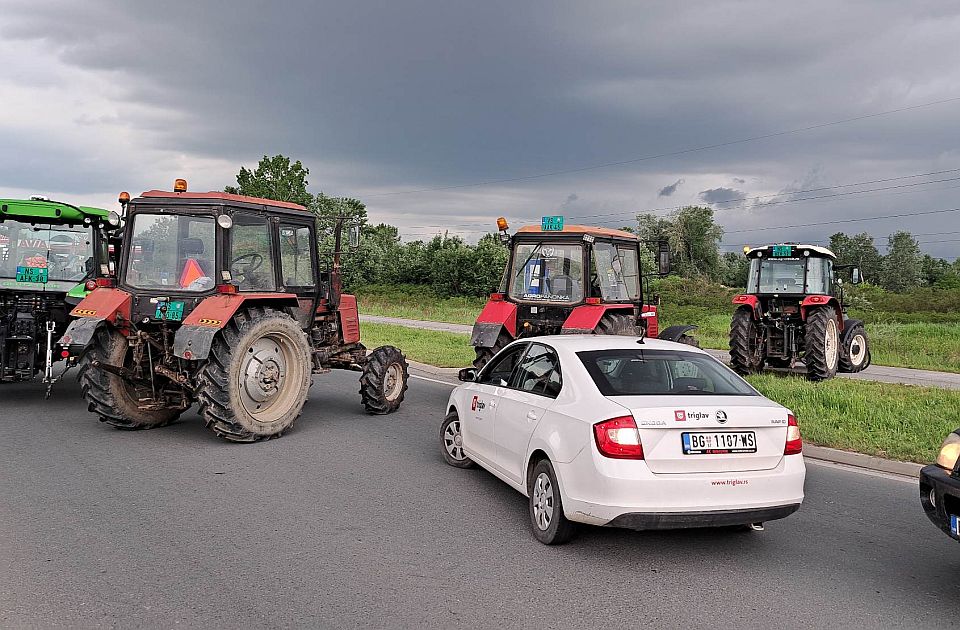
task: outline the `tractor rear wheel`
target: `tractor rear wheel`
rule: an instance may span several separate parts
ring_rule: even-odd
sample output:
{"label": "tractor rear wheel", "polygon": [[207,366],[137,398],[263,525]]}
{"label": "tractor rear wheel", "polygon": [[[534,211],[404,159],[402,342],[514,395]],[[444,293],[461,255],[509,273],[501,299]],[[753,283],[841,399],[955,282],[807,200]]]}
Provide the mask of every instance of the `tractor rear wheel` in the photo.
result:
{"label": "tractor rear wheel", "polygon": [[360,392],[362,401],[368,413],[381,415],[390,413],[398,409],[404,398],[404,394],[408,387],[408,363],[400,350],[392,346],[382,346],[375,349],[367,358],[360,380]]}
{"label": "tractor rear wheel", "polygon": [[472,363],[478,370],[485,366],[500,350],[513,341],[513,337],[504,329],[502,328],[493,347],[475,347],[476,357]]}
{"label": "tractor rear wheel", "polygon": [[265,307],[252,307],[238,313],[214,339],[207,362],[200,370],[198,396],[200,411],[210,429],[220,437],[232,442],[252,442],[267,438],[279,437],[292,426],[302,412],[310,384],[311,374],[311,355],[307,339],[299,324],[290,315]]}
{"label": "tractor rear wheel", "polygon": [[832,307],[820,307],[812,310],[807,314],[805,330],[805,350],[803,361],[806,366],[808,380],[819,381],[829,379],[835,376],[838,368],[840,352],[839,345],[840,340],[836,312]]}
{"label": "tractor rear wheel", "polygon": [[136,385],[118,375],[94,366],[95,362],[113,366],[132,368],[132,351],[125,336],[111,326],[103,325],[97,331],[90,346],[81,358],[78,379],[81,385],[82,394],[87,401],[89,411],[97,414],[100,420],[116,428],[128,430],[153,428],[166,425],[178,418],[183,410],[174,408],[142,409],[139,401],[152,395],[149,387],[139,391]]}
{"label": "tractor rear wheel", "polygon": [[600,321],[594,331],[594,334],[630,336],[639,336],[640,330],[632,316],[627,314],[613,313],[607,312]]}
{"label": "tractor rear wheel", "polygon": [[870,365],[870,354],[868,338],[862,325],[856,324],[845,336],[844,347],[840,357],[838,371],[846,373],[858,373]]}
{"label": "tractor rear wheel", "polygon": [[731,367],[739,374],[744,375],[760,372],[764,365],[764,355],[763,336],[758,325],[749,308],[738,308],[733,315],[729,336],[730,360]]}

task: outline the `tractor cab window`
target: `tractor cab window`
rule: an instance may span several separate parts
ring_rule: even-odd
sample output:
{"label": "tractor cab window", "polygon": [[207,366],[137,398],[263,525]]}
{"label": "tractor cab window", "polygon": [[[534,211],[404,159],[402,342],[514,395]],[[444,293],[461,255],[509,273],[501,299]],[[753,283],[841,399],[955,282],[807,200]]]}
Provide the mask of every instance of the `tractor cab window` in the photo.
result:
{"label": "tractor cab window", "polygon": [[811,257],[807,259],[807,293],[814,294],[831,294],[832,260],[825,258],[817,258]]}
{"label": "tractor cab window", "polygon": [[510,296],[516,300],[526,301],[572,303],[580,302],[583,298],[583,251],[580,243],[559,243],[538,242],[517,244],[514,254],[510,285]]}
{"label": "tractor cab window", "polygon": [[216,268],[215,225],[214,218],[210,216],[200,216],[138,213],[134,215],[130,250],[125,252],[128,261],[125,278],[126,283],[133,287],[145,289],[164,289],[194,292],[208,291],[214,288]]}
{"label": "tractor cab window", "polygon": [[313,266],[311,229],[306,226],[297,226],[281,225],[279,231],[280,238],[281,268],[284,286],[299,287],[311,287],[315,285]]}
{"label": "tractor cab window", "polygon": [[79,282],[87,276],[93,265],[93,234],[89,227],[45,224],[33,225],[15,220],[7,220],[0,223],[0,277],[23,283]]}
{"label": "tractor cab window", "polygon": [[233,215],[233,226],[230,231],[229,267],[234,283],[238,285],[240,291],[274,291],[276,287],[273,259],[271,252],[271,237],[267,219],[263,217],[239,212]]}
{"label": "tractor cab window", "polygon": [[755,258],[751,260],[747,293],[805,294],[814,293],[829,293],[832,268],[832,261],[826,258],[810,257],[801,258]]}
{"label": "tractor cab window", "polygon": [[591,296],[601,296],[606,301],[639,301],[639,272],[637,252],[636,246],[618,245],[605,242],[596,242],[592,249],[590,276],[591,290]]}

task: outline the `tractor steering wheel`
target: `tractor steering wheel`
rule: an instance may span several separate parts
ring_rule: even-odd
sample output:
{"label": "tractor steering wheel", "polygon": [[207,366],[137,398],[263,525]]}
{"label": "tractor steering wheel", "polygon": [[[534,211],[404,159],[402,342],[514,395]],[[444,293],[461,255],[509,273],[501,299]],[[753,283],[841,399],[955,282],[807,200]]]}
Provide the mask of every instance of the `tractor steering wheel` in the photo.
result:
{"label": "tractor steering wheel", "polygon": [[[232,261],[230,267],[231,274],[240,275],[246,278],[262,266],[264,262],[264,257],[258,253],[254,252],[239,256]],[[236,267],[238,264],[247,266],[241,271],[237,270]]]}

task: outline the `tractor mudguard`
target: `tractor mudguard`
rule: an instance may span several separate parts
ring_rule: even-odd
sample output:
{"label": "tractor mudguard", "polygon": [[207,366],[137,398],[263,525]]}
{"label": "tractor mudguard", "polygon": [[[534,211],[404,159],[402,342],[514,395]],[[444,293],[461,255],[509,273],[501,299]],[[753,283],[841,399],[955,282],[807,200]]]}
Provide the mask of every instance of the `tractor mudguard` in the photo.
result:
{"label": "tractor mudguard", "polygon": [[470,342],[473,347],[486,348],[494,348],[504,325],[500,323],[492,323],[476,322],[473,328]]}
{"label": "tractor mudguard", "polygon": [[202,360],[208,357],[213,339],[220,330],[227,325],[234,315],[245,303],[252,302],[266,306],[298,306],[296,294],[278,293],[234,293],[215,295],[205,299],[183,320],[183,324],[174,334],[174,353],[177,357],[189,360]]}
{"label": "tractor mudguard", "polygon": [[77,319],[71,322],[62,336],[58,343],[68,349],[71,355],[79,355],[92,339],[98,328],[105,320],[101,318],[86,317]]}
{"label": "tractor mudguard", "polygon": [[99,287],[90,293],[71,310],[70,315],[78,319],[72,321],[58,342],[61,345],[67,347],[71,354],[79,354],[91,341],[97,329],[103,322],[116,323],[118,317],[129,321],[132,307],[132,295],[122,290],[104,287]]}
{"label": "tractor mudguard", "polygon": [[756,296],[748,294],[742,294],[734,296],[732,303],[739,306],[745,306],[750,307],[754,318],[755,319],[760,320],[760,307],[759,300]]}
{"label": "tractor mudguard", "polygon": [[341,294],[338,309],[340,320],[341,330],[344,343],[355,343],[361,340],[359,313],[358,309],[357,298],[353,295],[345,294]]}
{"label": "tractor mudguard", "polygon": [[693,325],[675,325],[669,327],[661,332],[660,333],[657,338],[663,340],[676,342],[685,334],[690,331],[697,330],[699,326]]}
{"label": "tractor mudguard", "polygon": [[[801,303],[800,308],[801,320],[805,322],[807,318],[807,312],[812,308],[823,306],[828,306],[833,308],[839,316],[841,312],[838,301],[834,297],[827,295],[818,295],[806,296]],[[843,317],[838,317],[838,326],[839,332],[843,332],[845,328]]]}
{"label": "tractor mudguard", "polygon": [[[512,337],[516,338],[517,334],[517,306],[500,298],[498,299],[490,299],[481,312],[476,321],[474,329],[474,336],[477,336],[477,325],[482,324],[494,324],[505,327],[507,331]],[[492,347],[492,344],[480,346],[483,347]],[[496,332],[499,334],[499,327]]]}
{"label": "tractor mudguard", "polygon": [[562,326],[562,334],[588,334],[593,332],[605,314],[610,311],[627,312],[632,313],[633,306],[629,304],[586,304],[574,308]]}
{"label": "tractor mudguard", "polygon": [[857,326],[864,326],[864,321],[857,319],[844,319],[842,323],[842,329],[844,333],[842,337],[843,346],[845,347],[852,331]]}

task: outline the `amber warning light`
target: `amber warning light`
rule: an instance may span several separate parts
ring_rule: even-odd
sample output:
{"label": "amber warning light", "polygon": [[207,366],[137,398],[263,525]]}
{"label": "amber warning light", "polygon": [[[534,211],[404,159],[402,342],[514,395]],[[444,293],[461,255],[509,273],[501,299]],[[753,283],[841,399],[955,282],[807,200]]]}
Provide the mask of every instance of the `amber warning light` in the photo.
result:
{"label": "amber warning light", "polygon": [[497,227],[499,231],[506,231],[509,227],[507,220],[503,217],[499,217],[497,220]]}
{"label": "amber warning light", "polygon": [[118,200],[120,204],[127,204],[130,200],[130,196],[129,192],[125,191],[124,191],[119,194],[119,196]]}
{"label": "amber warning light", "polygon": [[179,178],[175,180],[174,187],[174,191],[179,193],[187,191],[187,180]]}

